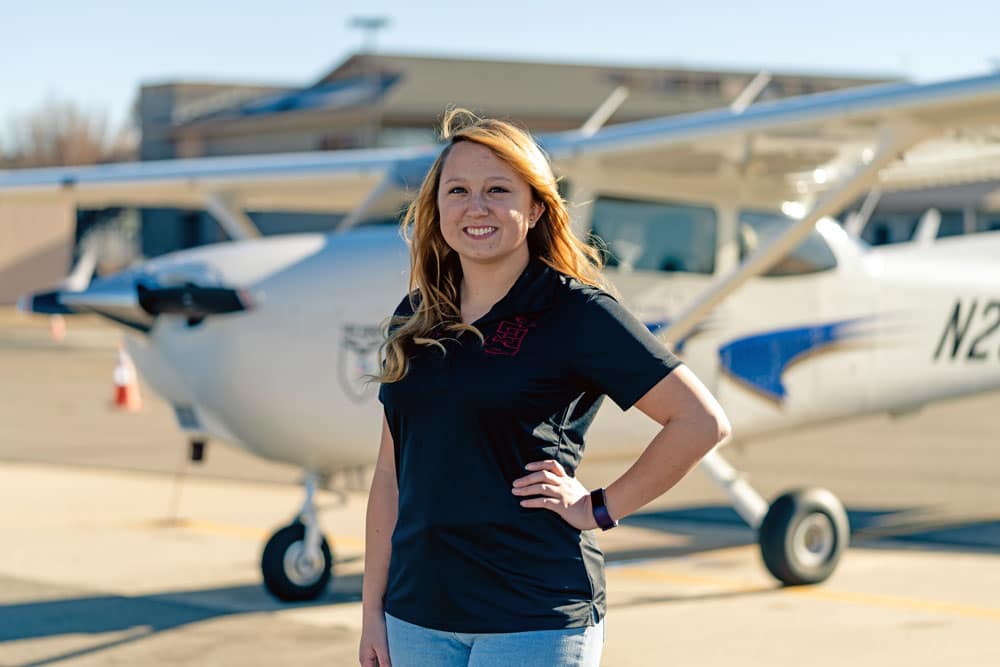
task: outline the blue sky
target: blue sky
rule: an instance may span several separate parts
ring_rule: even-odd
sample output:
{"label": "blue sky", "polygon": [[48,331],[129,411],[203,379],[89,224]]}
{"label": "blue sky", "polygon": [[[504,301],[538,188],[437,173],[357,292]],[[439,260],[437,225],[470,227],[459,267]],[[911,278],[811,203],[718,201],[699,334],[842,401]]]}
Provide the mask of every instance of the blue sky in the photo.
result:
{"label": "blue sky", "polygon": [[1000,3],[983,0],[952,0],[948,2],[845,0],[835,3],[809,3],[780,0],[743,3],[708,0],[686,3],[619,0],[560,2],[516,0],[451,4],[389,1],[286,0],[282,3],[251,0],[177,0],[155,3],[118,0],[9,2],[0,15],[0,134],[12,117],[39,106],[48,98],[70,99],[89,109],[108,112],[116,125],[125,117],[141,83],[181,79],[308,84],[362,46],[362,35],[347,25],[353,15],[386,15],[392,23],[378,35],[377,50],[396,53],[461,55],[583,62],[900,75],[922,80],[980,74],[1000,65]]}

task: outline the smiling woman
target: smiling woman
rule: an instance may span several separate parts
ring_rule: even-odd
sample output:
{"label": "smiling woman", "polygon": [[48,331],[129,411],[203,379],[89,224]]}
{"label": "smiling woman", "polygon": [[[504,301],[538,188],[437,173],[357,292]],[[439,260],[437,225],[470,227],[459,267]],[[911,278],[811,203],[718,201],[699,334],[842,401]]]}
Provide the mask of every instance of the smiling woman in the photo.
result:
{"label": "smiling woman", "polygon": [[[455,111],[445,117],[445,145],[403,221],[411,241],[411,288],[389,322],[379,396],[384,408],[382,438],[367,508],[361,665],[532,665],[561,666],[598,665],[603,645],[605,604],[603,557],[592,530],[607,529],[675,484],[701,456],[729,433],[726,418],[706,388],[637,320],[601,287],[597,251],[574,236],[549,163],[530,135],[510,124]],[[606,489],[587,490],[575,477],[584,449],[584,436],[606,394],[624,410],[634,405],[664,426],[631,469]]]}
{"label": "smiling woman", "polygon": [[[469,289],[462,296],[462,322],[471,323],[484,314],[496,299],[489,287],[498,283],[492,277],[511,283],[526,267],[530,256],[526,242],[529,230],[534,228],[544,209],[544,205],[536,201],[529,185],[509,166],[502,161],[487,147],[470,142],[461,142],[454,147],[442,170],[442,182],[438,195],[441,234],[448,246],[458,254]],[[483,279],[470,281],[470,268],[473,275],[480,273]]]}
{"label": "smiling woman", "polygon": [[601,285],[599,252],[573,235],[570,218],[547,157],[528,133],[506,122],[478,118],[464,109],[454,109],[444,116],[442,135],[448,142],[426,176],[402,223],[411,245],[410,296],[419,295],[419,304],[414,301],[412,314],[394,330],[385,345],[385,366],[379,379],[384,382],[400,381],[407,371],[406,345],[440,347],[437,339],[442,331],[456,334],[466,330],[480,337],[481,333],[470,325],[507,291],[532,257],[583,284],[596,287]]}

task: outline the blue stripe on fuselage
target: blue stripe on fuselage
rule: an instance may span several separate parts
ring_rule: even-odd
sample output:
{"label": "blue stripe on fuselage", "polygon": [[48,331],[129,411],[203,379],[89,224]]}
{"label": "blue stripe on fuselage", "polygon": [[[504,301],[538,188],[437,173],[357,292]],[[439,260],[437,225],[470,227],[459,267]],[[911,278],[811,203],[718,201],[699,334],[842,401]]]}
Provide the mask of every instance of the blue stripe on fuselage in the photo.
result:
{"label": "blue stripe on fuselage", "polygon": [[787,396],[787,392],[782,382],[782,375],[791,363],[805,354],[822,349],[840,341],[856,337],[858,333],[850,330],[851,325],[857,324],[858,320],[848,320],[829,324],[784,329],[754,335],[734,340],[719,349],[721,367],[731,375],[773,399],[782,400]]}

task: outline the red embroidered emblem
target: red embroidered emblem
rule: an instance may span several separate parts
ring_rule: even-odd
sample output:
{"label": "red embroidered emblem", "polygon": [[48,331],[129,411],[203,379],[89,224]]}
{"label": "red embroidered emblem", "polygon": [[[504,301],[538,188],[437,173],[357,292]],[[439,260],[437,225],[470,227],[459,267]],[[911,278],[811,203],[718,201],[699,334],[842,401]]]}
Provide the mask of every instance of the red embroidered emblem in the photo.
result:
{"label": "red embroidered emblem", "polygon": [[525,317],[517,316],[512,320],[502,320],[498,325],[494,334],[486,338],[484,345],[484,352],[491,355],[516,356],[529,329],[535,325]]}

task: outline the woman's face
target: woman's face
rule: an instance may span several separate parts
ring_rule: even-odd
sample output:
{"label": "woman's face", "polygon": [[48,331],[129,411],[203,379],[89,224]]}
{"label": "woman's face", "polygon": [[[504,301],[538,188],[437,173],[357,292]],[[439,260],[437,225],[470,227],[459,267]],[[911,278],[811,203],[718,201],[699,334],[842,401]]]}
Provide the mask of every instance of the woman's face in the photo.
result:
{"label": "woman's face", "polygon": [[543,209],[541,204],[533,201],[530,186],[510,167],[496,156],[489,148],[473,142],[466,141],[454,144],[443,165],[437,196],[441,232],[446,242],[460,257],[463,263],[527,262],[529,257],[527,238],[528,231],[534,226]]}

